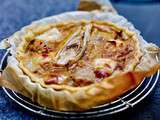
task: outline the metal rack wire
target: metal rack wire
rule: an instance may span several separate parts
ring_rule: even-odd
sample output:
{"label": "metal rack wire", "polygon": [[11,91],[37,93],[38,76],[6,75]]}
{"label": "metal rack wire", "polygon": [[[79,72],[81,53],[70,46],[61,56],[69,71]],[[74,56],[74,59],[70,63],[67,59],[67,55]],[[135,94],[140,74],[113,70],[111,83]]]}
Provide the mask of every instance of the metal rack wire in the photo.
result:
{"label": "metal rack wire", "polygon": [[[152,90],[155,86],[158,80],[160,75],[160,71],[157,72],[157,73],[150,77],[144,79],[140,84],[140,85],[131,91],[128,92],[124,95],[120,97],[116,100],[112,102],[102,105],[95,107],[90,110],[83,112],[61,112],[39,106],[39,105],[32,102],[32,101],[25,97],[19,94],[18,94],[11,90],[7,89],[3,87],[4,92],[8,95],[8,97],[12,99],[15,102],[24,108],[30,111],[40,115],[45,116],[52,118],[67,119],[78,119],[94,118],[102,116],[105,116],[117,113],[132,107],[134,106],[144,99]],[[8,49],[2,58],[0,64],[1,69],[3,70],[3,69],[7,63],[6,60],[8,59],[6,59],[9,54],[9,50]]]}

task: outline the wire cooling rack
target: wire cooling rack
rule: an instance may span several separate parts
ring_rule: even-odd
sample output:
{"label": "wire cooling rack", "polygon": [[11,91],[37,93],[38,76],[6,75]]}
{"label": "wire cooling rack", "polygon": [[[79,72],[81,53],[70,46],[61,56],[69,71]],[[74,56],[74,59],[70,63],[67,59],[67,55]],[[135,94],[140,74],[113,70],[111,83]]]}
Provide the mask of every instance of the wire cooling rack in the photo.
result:
{"label": "wire cooling rack", "polygon": [[[160,75],[160,71],[156,71],[158,72],[148,78],[144,78],[144,79],[139,85],[139,86],[134,89],[131,90],[122,96],[121,96],[114,101],[106,104],[95,107],[87,111],[83,112],[63,112],[57,111],[47,108],[46,108],[34,103],[29,99],[11,90],[7,89],[3,87],[4,92],[8,95],[9,99],[10,97],[11,99],[22,107],[34,113],[47,117],[51,118],[68,119],[84,119],[95,118],[109,115],[117,113],[125,110],[129,108],[131,108],[141,101],[152,91],[156,84],[158,80]],[[2,53],[3,51],[3,55],[1,60],[0,65],[1,70],[3,70],[5,67],[7,63],[7,58],[9,55],[9,50],[4,49],[0,51]],[[158,56],[157,59],[158,61]]]}

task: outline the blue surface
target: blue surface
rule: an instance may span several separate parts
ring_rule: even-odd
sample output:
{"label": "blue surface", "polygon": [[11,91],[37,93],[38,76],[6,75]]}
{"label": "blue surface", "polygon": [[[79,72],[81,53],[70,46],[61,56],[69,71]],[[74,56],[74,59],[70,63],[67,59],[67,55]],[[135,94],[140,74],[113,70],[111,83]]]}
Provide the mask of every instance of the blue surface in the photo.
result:
{"label": "blue surface", "polygon": [[116,9],[118,10],[119,14],[123,15],[125,17],[134,24],[134,25],[137,29],[141,31],[142,35],[146,41],[156,43],[159,47],[160,45],[160,3],[155,4],[125,4],[119,3],[117,4],[113,4]]}
{"label": "blue surface", "polygon": [[[18,30],[22,27],[30,23],[31,21],[36,20],[42,18],[46,16],[50,16],[56,14],[67,11],[71,11],[76,10],[76,6],[78,5],[78,0],[0,0],[0,39],[6,38],[16,31]],[[159,31],[160,23],[160,4],[144,5],[119,4],[118,2],[118,4],[114,4],[114,5],[119,12],[119,13],[123,15],[135,24],[136,28],[140,29],[142,32],[142,34],[147,41],[157,43],[160,47],[160,40],[159,42],[160,34],[160,29]],[[143,102],[139,104],[134,108],[130,110],[116,115],[111,118],[114,120],[160,120],[160,82],[159,80],[154,90],[151,95],[146,98]],[[20,107],[8,98],[5,94],[1,88],[0,89],[0,120],[28,120],[43,119],[31,113],[26,111]]]}

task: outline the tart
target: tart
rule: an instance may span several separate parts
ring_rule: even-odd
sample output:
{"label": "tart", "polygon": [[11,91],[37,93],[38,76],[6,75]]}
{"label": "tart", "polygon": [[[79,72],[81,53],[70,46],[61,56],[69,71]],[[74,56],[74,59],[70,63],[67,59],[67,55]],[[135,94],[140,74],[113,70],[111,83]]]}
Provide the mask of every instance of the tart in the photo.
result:
{"label": "tart", "polygon": [[[13,37],[8,40],[11,45],[11,55],[8,59],[8,64],[4,71],[3,71],[1,83],[4,86],[14,90],[32,99],[32,101],[36,102],[43,106],[52,108],[56,110],[65,111],[81,111],[112,101],[124,93],[134,88],[139,85],[143,78],[151,75],[157,71],[160,67],[160,65],[155,56],[159,53],[159,49],[157,46],[148,44],[144,47],[142,47],[142,40],[136,32],[120,26],[108,20],[92,19],[79,19],[75,20],[61,21],[51,23],[47,22],[45,24],[37,21],[38,25],[33,23],[30,26],[23,29]],[[85,12],[81,12],[82,16],[87,16]],[[51,21],[55,19],[54,18],[49,20]],[[41,21],[47,21],[46,19]],[[21,36],[18,39],[17,36]]]}

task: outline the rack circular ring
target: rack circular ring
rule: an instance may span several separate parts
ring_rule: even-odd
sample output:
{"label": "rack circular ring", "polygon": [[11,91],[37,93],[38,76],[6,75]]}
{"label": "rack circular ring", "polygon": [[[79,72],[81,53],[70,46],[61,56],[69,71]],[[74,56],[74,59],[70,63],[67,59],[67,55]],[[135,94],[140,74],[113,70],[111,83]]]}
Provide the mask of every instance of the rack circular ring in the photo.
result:
{"label": "rack circular ring", "polygon": [[[139,86],[132,90],[126,93],[125,95],[121,96],[116,100],[112,102],[102,105],[95,107],[90,110],[83,112],[64,112],[56,111],[51,109],[45,108],[34,103],[29,99],[11,90],[7,89],[3,87],[4,92],[8,95],[8,97],[12,99],[15,102],[24,108],[34,113],[44,116],[52,118],[67,119],[83,119],[95,118],[108,115],[114,114],[125,110],[131,107],[132,107],[144,99],[152,90],[155,86],[158,80],[160,75],[160,71],[156,71],[158,72],[156,73],[150,77],[146,78],[141,82]],[[7,63],[7,57],[9,54],[9,50],[3,49],[3,51],[5,51],[0,63],[0,66],[2,70],[4,69]],[[158,61],[158,56],[157,59]]]}

